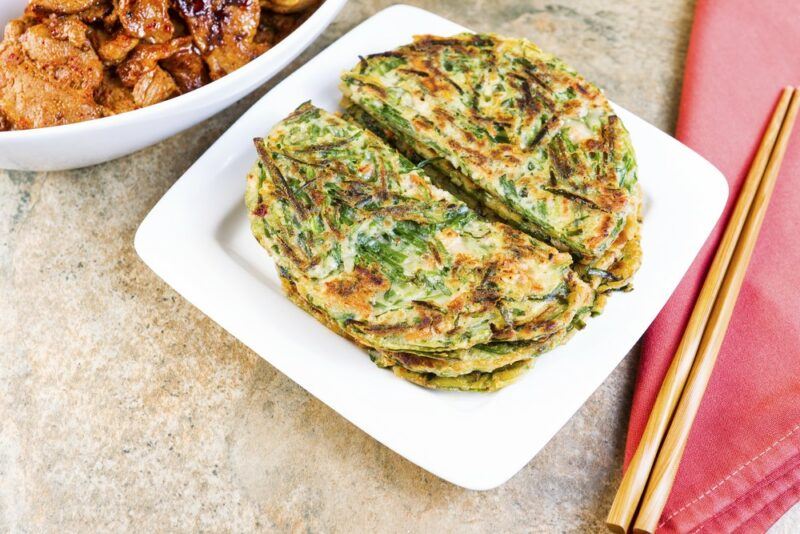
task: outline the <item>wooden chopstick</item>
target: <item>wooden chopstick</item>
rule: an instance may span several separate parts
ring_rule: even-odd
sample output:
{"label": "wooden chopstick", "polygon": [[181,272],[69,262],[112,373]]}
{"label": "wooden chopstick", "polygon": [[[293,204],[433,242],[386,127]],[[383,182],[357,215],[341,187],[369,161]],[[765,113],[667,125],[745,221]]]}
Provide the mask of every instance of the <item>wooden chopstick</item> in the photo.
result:
{"label": "wooden chopstick", "polygon": [[793,88],[785,88],[762,139],[712,263],[678,348],[663,382],[638,447],[625,473],[607,518],[607,524],[611,530],[621,533],[627,532],[637,508],[665,433],[691,369],[714,302],[721,286],[724,274],[727,270],[737,242],[781,128],[793,93]]}
{"label": "wooden chopstick", "polygon": [[800,92],[796,88],[762,179],[758,188],[710,316],[697,353],[694,364],[650,477],[634,527],[635,532],[654,533],[672,487],[691,427],[701,402],[721,346],[764,219],[797,114],[800,107]]}

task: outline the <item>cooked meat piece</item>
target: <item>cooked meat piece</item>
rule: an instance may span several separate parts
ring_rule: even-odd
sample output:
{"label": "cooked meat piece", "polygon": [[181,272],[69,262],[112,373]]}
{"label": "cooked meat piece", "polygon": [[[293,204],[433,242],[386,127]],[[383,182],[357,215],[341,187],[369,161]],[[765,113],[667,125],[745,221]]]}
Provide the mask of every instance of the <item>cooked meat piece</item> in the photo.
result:
{"label": "cooked meat piece", "polygon": [[63,14],[75,14],[88,9],[98,4],[101,0],[30,0],[29,7],[34,9],[41,10]]}
{"label": "cooked meat piece", "polygon": [[66,124],[102,117],[102,109],[93,101],[92,90],[76,88],[56,78],[58,71],[46,70],[28,56],[20,43],[8,40],[0,44],[0,115],[4,116],[2,129],[14,129],[18,130]]}
{"label": "cooked meat piece", "polygon": [[92,23],[103,20],[114,14],[114,7],[111,0],[94,0],[90,1],[76,0],[71,0],[64,2],[57,0],[34,0],[27,7],[24,14],[29,17],[35,18],[38,22],[42,22],[46,19],[54,16],[69,15],[74,15],[83,22]]}
{"label": "cooked meat piece", "polygon": [[118,0],[117,9],[120,23],[128,35],[149,41],[153,43],[163,43],[170,40],[175,29],[169,17],[170,0]]}
{"label": "cooked meat piece", "polygon": [[27,55],[42,71],[59,84],[65,84],[76,89],[92,92],[101,83],[103,67],[92,47],[87,35],[88,27],[74,17],[49,19],[44,23],[30,27],[17,39]]}
{"label": "cooked meat piece", "polygon": [[210,80],[206,66],[196,49],[193,46],[189,48],[182,48],[172,56],[162,61],[161,66],[172,75],[181,93],[186,93],[207,84]]}
{"label": "cooked meat piece", "polygon": [[103,26],[106,30],[110,32],[114,31],[118,31],[119,26],[117,24],[119,20],[119,15],[117,7],[117,0],[106,0],[106,2],[114,2],[111,4],[111,8],[103,18],[102,22]]}
{"label": "cooked meat piece", "polygon": [[192,48],[192,42],[191,37],[185,37],[174,39],[167,43],[159,44],[141,44],[135,48],[121,64],[117,68],[117,74],[124,85],[131,88],[135,86],[138,81],[143,75],[152,70],[158,68],[158,62],[166,59],[183,50],[188,50]]}
{"label": "cooked meat piece", "polygon": [[134,87],[132,92],[134,100],[137,106],[142,107],[151,105],[176,96],[179,92],[178,88],[170,75],[159,66],[149,71],[139,78]]}
{"label": "cooked meat piece", "polygon": [[273,46],[284,38],[297,28],[297,27],[309,15],[305,13],[297,14],[281,14],[271,13],[262,17],[255,40],[255,42],[262,43],[267,43],[271,46]]}
{"label": "cooked meat piece", "polygon": [[15,19],[8,22],[5,27],[3,36],[6,41],[16,41],[27,29],[27,28],[37,23],[37,22],[28,16],[26,16],[19,19]]}
{"label": "cooked meat piece", "polygon": [[[178,54],[192,54],[193,46],[191,37],[187,37],[174,39],[167,43],[137,46],[117,68],[117,73],[123,85],[132,89],[133,98],[137,106],[141,107],[153,104],[179,94],[181,89],[169,72],[161,68],[159,62],[168,60]],[[186,79],[181,80],[181,84],[188,83],[191,76],[187,74]],[[172,67],[177,67],[178,59],[174,62],[166,62]],[[190,62],[185,56],[181,61]]]}
{"label": "cooked meat piece", "polygon": [[211,79],[217,79],[247,63],[268,49],[268,44],[253,42],[259,23],[261,10],[258,0],[175,0],[178,10],[184,19],[196,44],[208,66]]}
{"label": "cooked meat piece", "polygon": [[0,112],[0,131],[5,131],[10,130],[12,129],[12,125],[11,123],[2,111],[1,109]]}
{"label": "cooked meat piece", "polygon": [[314,4],[318,0],[260,0],[261,6],[274,12],[279,13],[296,13],[305,10]]}
{"label": "cooked meat piece", "polygon": [[65,124],[100,117],[103,111],[93,100],[93,92],[100,85],[102,78],[102,66],[87,37],[88,28],[74,16],[50,19],[43,23],[27,27],[16,25],[0,46],[0,111],[5,116],[6,128],[23,129]]}
{"label": "cooked meat piece", "polygon": [[178,16],[174,16],[177,14],[174,12],[175,4],[173,0],[173,15],[172,20],[174,27],[174,38],[182,37],[186,36],[190,36],[189,30],[184,20]]}
{"label": "cooked meat piece", "polygon": [[95,100],[105,108],[105,114],[109,115],[121,113],[133,110],[137,108],[132,92],[130,89],[122,85],[118,78],[114,76],[107,70],[103,81],[95,93]]}
{"label": "cooked meat piece", "polygon": [[100,21],[105,25],[110,28],[116,20],[116,16],[114,7],[111,3],[111,0],[102,0],[100,3],[76,14],[82,21],[89,23],[94,23]]}
{"label": "cooked meat piece", "polygon": [[118,64],[124,60],[127,56],[139,43],[139,39],[122,32],[111,35],[103,31],[99,31],[95,33],[96,37],[95,46],[98,55],[105,65],[109,66]]}

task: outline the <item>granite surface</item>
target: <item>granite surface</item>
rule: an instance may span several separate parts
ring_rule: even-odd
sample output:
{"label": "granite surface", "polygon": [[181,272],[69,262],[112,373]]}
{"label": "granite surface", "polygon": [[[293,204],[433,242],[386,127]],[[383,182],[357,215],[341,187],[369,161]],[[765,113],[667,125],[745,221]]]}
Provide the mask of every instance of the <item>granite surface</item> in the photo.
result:
{"label": "granite surface", "polygon": [[[638,351],[634,349],[585,405],[530,464],[504,486],[488,492],[471,492],[443,482],[383,447],[294,384],[176,294],[139,261],[132,244],[135,229],[151,207],[209,145],[268,88],[343,33],[391,2],[372,0],[352,0],[325,34],[274,82],[209,121],[146,150],[110,163],[71,172],[40,173],[0,172],[0,532],[169,531],[357,531],[600,531],[618,479]],[[433,0],[412,2],[475,29],[528,37],[559,55],[604,88],[612,99],[669,132],[675,121],[683,59],[691,22],[692,0],[606,1]],[[775,529],[781,533],[798,530],[797,512]]]}

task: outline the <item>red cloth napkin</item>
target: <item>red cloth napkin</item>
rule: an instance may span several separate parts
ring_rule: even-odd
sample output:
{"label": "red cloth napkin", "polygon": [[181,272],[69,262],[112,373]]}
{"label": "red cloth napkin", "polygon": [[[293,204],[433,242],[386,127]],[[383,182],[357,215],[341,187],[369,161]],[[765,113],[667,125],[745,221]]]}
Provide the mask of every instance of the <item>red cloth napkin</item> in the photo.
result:
{"label": "red cloth napkin", "polygon": [[[688,532],[699,528],[709,532],[764,531],[800,498],[800,124],[794,130],[761,233],[726,338],[695,423],[671,495],[660,521],[659,532]],[[732,207],[783,86],[800,84],[800,0],[699,0],[690,41],[676,137],[715,164],[730,181],[730,197],[726,211],[693,266],[645,336],[627,440],[626,465],[637,446],[659,388],[681,336]]]}

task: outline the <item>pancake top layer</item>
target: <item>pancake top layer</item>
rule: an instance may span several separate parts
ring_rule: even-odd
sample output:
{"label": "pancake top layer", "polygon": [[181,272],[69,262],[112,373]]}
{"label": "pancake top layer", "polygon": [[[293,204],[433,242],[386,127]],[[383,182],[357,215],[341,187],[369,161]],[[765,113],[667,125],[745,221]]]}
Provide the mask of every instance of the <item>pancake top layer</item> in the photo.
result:
{"label": "pancake top layer", "polygon": [[585,257],[600,256],[617,237],[637,202],[635,159],[628,134],[600,91],[559,60],[523,39],[506,39],[491,35],[462,34],[447,38],[419,35],[412,44],[363,58],[356,67],[342,76],[342,89],[348,98],[425,155],[443,157],[450,169],[488,193],[550,237],[555,245]]}
{"label": "pancake top layer", "polygon": [[255,140],[260,159],[248,178],[247,200],[253,232],[275,258],[282,276],[291,282],[308,305],[325,313],[349,335],[368,346],[389,350],[455,350],[497,340],[540,339],[568,325],[579,309],[586,308],[591,293],[570,268],[571,257],[502,223],[486,222],[449,194],[432,186],[425,174],[368,131],[306,103],[274,128],[267,138]]}

